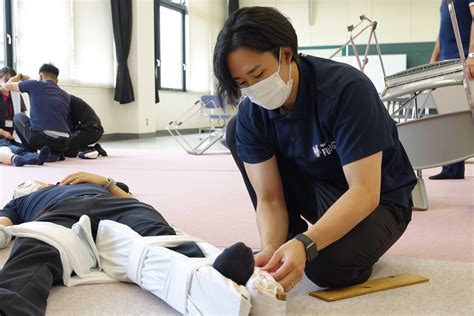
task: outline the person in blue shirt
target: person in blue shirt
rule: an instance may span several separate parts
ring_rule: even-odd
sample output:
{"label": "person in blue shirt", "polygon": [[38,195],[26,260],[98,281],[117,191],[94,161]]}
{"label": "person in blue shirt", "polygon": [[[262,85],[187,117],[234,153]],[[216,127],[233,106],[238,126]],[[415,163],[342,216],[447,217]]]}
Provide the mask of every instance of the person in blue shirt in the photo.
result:
{"label": "person in blue shirt", "polygon": [[19,74],[11,78],[4,86],[6,90],[29,93],[30,102],[30,119],[23,113],[16,114],[14,118],[14,123],[15,129],[22,142],[23,147],[27,150],[33,152],[45,146],[49,147],[53,153],[60,155],[67,149],[70,137],[69,112],[70,96],[58,86],[58,81],[59,69],[51,64],[43,64],[39,70],[39,80],[29,80],[29,77]]}
{"label": "person in blue shirt", "polygon": [[374,264],[402,235],[411,219],[412,205],[411,192],[416,183],[414,172],[398,136],[396,126],[381,101],[373,84],[363,73],[348,65],[325,59],[297,54],[297,35],[289,20],[275,9],[267,7],[246,7],[237,11],[229,17],[218,36],[214,52],[213,62],[219,95],[234,101],[242,97],[236,118],[227,125],[226,139],[234,159],[242,175],[255,209],[262,251],[255,255],[256,265],[270,272],[286,291],[291,290],[304,275],[320,287],[338,287],[360,283],[369,279]]}
{"label": "person in blue shirt", "polygon": [[[470,80],[474,79],[474,32],[472,32],[474,15],[474,0],[455,0],[454,5],[464,53],[466,58],[467,72]],[[442,0],[440,10],[440,26],[439,35],[432,54],[430,62],[432,63],[443,60],[460,58],[459,53],[453,29],[448,6],[446,0]],[[443,166],[440,173],[429,177],[429,179],[435,180],[452,179],[464,179],[465,169],[465,163],[463,161],[452,164]]]}
{"label": "person in blue shirt", "polygon": [[[0,249],[7,247],[12,238],[4,227],[32,221],[55,223],[69,228],[79,220],[82,215],[88,215],[91,221],[91,230],[95,241],[100,220],[112,220],[127,225],[142,236],[176,235],[176,231],[155,208],[132,197],[127,185],[99,175],[83,172],[76,172],[67,176],[57,185],[49,185],[40,181],[30,180],[18,186],[15,190],[13,199],[0,210]],[[63,273],[60,254],[54,246],[33,238],[19,237],[15,241],[9,257],[0,272],[0,315],[45,315],[48,296],[51,286],[62,283]],[[252,251],[242,243],[238,243],[223,251],[214,261],[213,266],[217,271],[241,285],[245,285],[255,269]],[[189,257],[204,257],[204,253],[195,242],[186,242],[168,248]]]}

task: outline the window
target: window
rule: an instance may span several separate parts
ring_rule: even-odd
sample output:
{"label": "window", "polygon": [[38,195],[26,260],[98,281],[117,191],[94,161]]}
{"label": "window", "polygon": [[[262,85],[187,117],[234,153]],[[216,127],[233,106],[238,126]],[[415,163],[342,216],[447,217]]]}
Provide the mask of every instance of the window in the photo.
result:
{"label": "window", "polygon": [[176,0],[172,1],[164,0],[155,0],[155,45],[156,89],[160,89],[180,91],[186,91],[186,87],[185,34],[187,7],[183,0]]}
{"label": "window", "polygon": [[114,82],[114,51],[110,0],[78,1],[48,0],[16,0],[15,15],[16,52],[17,70],[36,78],[38,70],[43,63],[54,63],[60,70],[59,82],[69,84],[85,84],[113,86]]}

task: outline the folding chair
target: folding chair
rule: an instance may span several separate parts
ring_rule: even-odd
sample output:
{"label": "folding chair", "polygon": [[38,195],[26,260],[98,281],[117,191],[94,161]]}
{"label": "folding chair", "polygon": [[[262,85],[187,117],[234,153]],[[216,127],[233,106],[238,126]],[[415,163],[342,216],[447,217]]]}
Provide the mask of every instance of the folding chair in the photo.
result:
{"label": "folding chair", "polygon": [[[167,129],[170,134],[187,153],[197,155],[201,155],[212,146],[223,138],[225,134],[225,126],[227,121],[234,115],[226,110],[226,105],[218,96],[212,95],[203,95],[187,110],[174,121],[169,122]],[[187,122],[196,116],[199,115],[208,118],[209,122],[208,126],[199,128],[199,134],[205,130],[208,132],[206,137],[200,140],[200,142],[196,145],[192,145],[188,139],[180,132],[180,128]]]}

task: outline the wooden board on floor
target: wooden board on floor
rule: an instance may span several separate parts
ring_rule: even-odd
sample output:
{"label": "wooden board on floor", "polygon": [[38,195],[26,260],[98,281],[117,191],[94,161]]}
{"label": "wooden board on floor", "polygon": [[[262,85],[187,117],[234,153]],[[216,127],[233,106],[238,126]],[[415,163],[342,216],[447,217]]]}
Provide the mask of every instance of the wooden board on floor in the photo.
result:
{"label": "wooden board on floor", "polygon": [[400,287],[412,285],[429,281],[429,279],[425,277],[411,274],[401,274],[399,275],[391,276],[379,279],[373,279],[357,285],[336,289],[322,290],[309,293],[312,296],[327,301],[334,301],[353,297]]}

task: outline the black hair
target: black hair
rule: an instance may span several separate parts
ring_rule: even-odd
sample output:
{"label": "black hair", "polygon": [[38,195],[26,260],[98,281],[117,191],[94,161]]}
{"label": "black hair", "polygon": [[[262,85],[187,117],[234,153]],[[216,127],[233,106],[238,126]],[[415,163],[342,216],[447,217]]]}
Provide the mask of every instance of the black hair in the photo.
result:
{"label": "black hair", "polygon": [[50,63],[46,64],[44,64],[40,67],[39,72],[40,73],[41,73],[48,76],[54,76],[56,79],[59,75],[59,70],[57,67]]}
{"label": "black hair", "polygon": [[236,101],[240,96],[240,90],[232,78],[228,69],[227,56],[236,49],[243,47],[260,52],[271,52],[278,60],[280,47],[290,47],[292,51],[294,60],[298,63],[299,59],[297,52],[298,45],[296,32],[286,16],[280,13],[277,9],[269,7],[260,7],[259,6],[242,8],[234,12],[226,21],[218,36],[214,51],[213,62],[214,73],[218,81],[217,86],[217,91],[222,100],[226,95],[231,102]]}
{"label": "black hair", "polygon": [[16,75],[17,74],[15,70],[13,68],[6,66],[0,69],[0,79],[4,77],[4,76],[8,74],[12,77]]}

